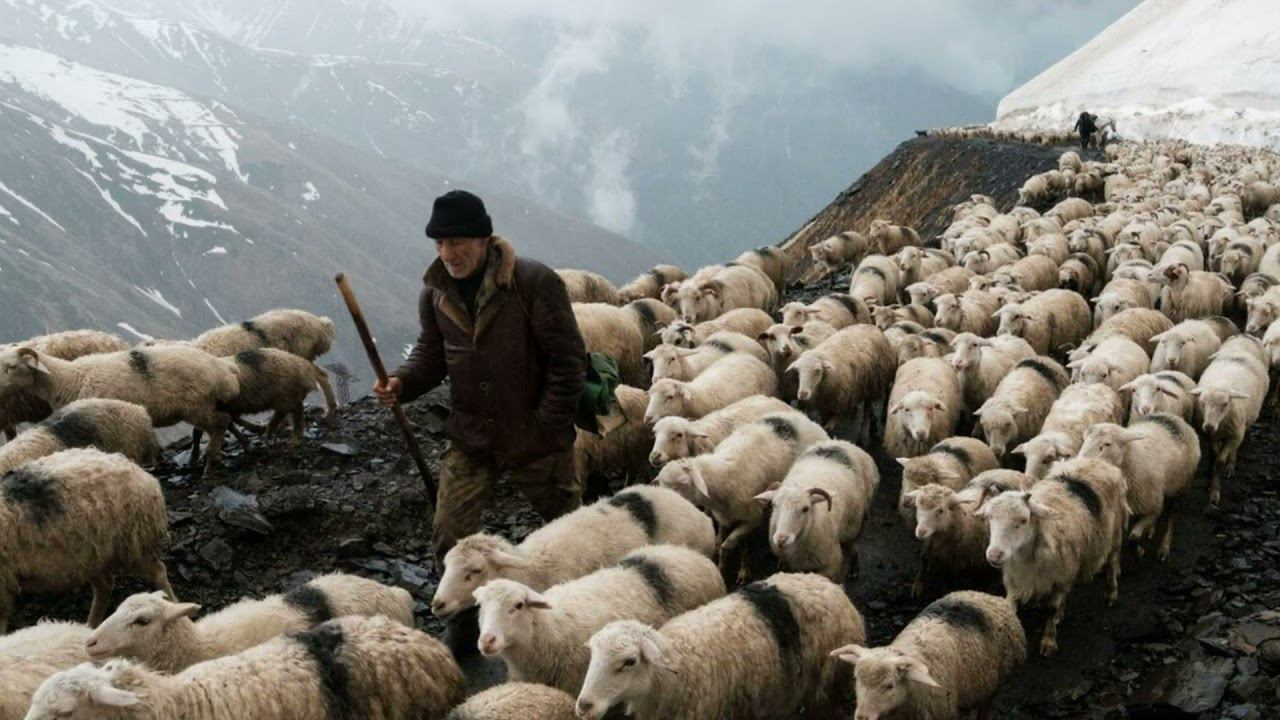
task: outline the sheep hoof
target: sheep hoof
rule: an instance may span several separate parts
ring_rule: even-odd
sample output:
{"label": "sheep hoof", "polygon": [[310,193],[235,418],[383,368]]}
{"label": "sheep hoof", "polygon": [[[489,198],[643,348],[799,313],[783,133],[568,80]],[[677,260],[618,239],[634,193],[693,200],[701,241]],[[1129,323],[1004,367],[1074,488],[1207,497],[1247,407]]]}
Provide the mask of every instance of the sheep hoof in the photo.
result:
{"label": "sheep hoof", "polygon": [[1040,652],[1043,657],[1051,657],[1057,654],[1058,646],[1056,639],[1046,637],[1042,639],[1040,647]]}

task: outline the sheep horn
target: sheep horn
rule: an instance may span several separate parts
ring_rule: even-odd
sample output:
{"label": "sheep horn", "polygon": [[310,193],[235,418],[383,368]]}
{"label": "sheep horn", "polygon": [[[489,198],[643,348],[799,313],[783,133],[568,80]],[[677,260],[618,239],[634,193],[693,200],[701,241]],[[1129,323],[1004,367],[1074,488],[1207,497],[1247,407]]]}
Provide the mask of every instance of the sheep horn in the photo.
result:
{"label": "sheep horn", "polygon": [[[828,506],[828,511],[832,510],[832,497],[830,493],[824,489],[815,487],[808,490],[813,504],[817,504],[817,502],[825,501]],[[812,500],[816,497],[819,500]]]}

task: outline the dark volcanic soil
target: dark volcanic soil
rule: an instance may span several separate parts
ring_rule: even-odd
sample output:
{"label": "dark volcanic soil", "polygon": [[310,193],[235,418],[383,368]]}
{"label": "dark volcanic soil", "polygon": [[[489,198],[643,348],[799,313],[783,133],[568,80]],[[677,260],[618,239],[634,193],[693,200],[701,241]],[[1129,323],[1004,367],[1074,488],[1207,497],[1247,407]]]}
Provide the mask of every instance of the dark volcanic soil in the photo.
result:
{"label": "dark volcanic soil", "polygon": [[[1105,608],[1099,584],[1077,588],[1068,599],[1067,615],[1060,627],[1060,655],[1051,659],[1033,657],[1008,685],[997,703],[999,718],[1280,718],[1280,614],[1280,485],[1274,461],[1280,448],[1280,424],[1268,413],[1249,434],[1240,454],[1237,477],[1224,485],[1223,507],[1209,508],[1204,473],[1192,490],[1175,537],[1173,556],[1167,566],[1127,553],[1117,606]],[[426,609],[439,575],[429,551],[428,518],[420,484],[390,415],[365,399],[342,408],[333,425],[315,424],[296,453],[282,445],[232,449],[219,476],[194,480],[181,465],[187,454],[181,445],[170,448],[156,474],[163,482],[174,532],[169,571],[179,596],[215,609],[239,598],[280,591],[314,573],[342,569],[403,586],[418,598],[418,622],[432,633],[442,629]],[[899,487],[899,466],[876,449],[883,480],[872,518],[859,544],[860,574],[846,586],[867,621],[871,644],[886,644],[941,588],[919,601],[910,597],[917,543],[892,511]],[[947,140],[941,149],[968,158],[955,172],[983,162],[989,185],[955,192],[991,192],[1007,197],[1008,187],[1055,158],[1058,150],[974,141],[968,148]],[[447,412],[447,395],[441,389],[408,408],[433,468],[444,445],[440,429]],[[498,503],[486,517],[489,529],[518,540],[537,526],[537,519],[517,493],[500,490]],[[212,497],[220,485],[255,497],[272,528],[264,534],[236,526],[234,514],[222,519]],[[90,600],[88,589],[72,597],[25,597],[17,628],[43,617],[84,620]],[[475,688],[497,681],[502,673],[473,659],[465,663]],[[926,164],[927,141],[913,141],[899,148],[901,163]],[[1035,648],[1045,614],[1034,607],[1022,614]],[[116,590],[116,600],[143,587],[124,582]],[[865,188],[887,178],[873,171],[859,181]],[[814,295],[818,289],[795,287],[789,296]],[[913,188],[892,186],[883,192],[911,192]],[[929,182],[941,182],[941,169],[931,173]]]}

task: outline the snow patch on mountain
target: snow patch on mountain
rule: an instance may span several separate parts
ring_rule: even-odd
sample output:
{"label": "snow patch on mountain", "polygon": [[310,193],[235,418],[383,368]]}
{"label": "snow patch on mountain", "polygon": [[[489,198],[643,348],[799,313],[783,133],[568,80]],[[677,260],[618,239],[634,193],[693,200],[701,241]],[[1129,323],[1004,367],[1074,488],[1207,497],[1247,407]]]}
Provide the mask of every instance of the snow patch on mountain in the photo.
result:
{"label": "snow patch on mountain", "polygon": [[139,331],[129,324],[125,322],[118,322],[116,326],[136,337],[141,341],[151,341],[156,340],[154,336]]}
{"label": "snow patch on mountain", "polygon": [[42,217],[47,221],[61,230],[65,232],[65,228],[50,216],[34,204],[11,189],[1,181],[0,184],[0,192],[6,193],[21,204]]}
{"label": "snow patch on mountain", "polygon": [[1182,138],[1200,143],[1224,142],[1280,148],[1280,40],[1277,0],[1146,0],[1085,45],[1004,98],[999,105],[995,126],[1003,129],[1070,128],[1081,110],[1116,119],[1119,136],[1130,139]]}
{"label": "snow patch on mountain", "polygon": [[164,298],[163,294],[157,288],[150,288],[144,289],[135,285],[134,288],[139,292],[163,308],[180,318],[183,317],[180,309],[175,306]]}
{"label": "snow patch on mountain", "polygon": [[315,185],[312,182],[308,181],[304,183],[305,192],[301,195],[304,202],[314,202],[320,198],[319,192]]}

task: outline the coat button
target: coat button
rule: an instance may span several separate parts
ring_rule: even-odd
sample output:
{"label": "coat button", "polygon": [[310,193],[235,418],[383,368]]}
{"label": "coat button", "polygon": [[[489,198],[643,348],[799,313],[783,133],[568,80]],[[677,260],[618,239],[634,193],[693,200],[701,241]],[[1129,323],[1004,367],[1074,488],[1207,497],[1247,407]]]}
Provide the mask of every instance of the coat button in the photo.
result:
{"label": "coat button", "polygon": [[489,383],[486,381],[481,381],[479,384],[479,388],[482,392],[486,392],[489,388]]}

